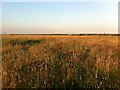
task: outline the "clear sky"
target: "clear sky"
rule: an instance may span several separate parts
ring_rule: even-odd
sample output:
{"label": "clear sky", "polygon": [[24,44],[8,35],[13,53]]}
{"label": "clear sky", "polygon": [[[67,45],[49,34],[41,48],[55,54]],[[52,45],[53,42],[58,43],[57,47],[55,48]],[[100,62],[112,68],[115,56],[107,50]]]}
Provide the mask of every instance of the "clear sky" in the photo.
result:
{"label": "clear sky", "polygon": [[47,34],[51,34],[70,33],[76,34],[85,33],[118,33],[118,3],[110,2],[3,2],[2,5],[2,15],[3,33],[22,33]]}

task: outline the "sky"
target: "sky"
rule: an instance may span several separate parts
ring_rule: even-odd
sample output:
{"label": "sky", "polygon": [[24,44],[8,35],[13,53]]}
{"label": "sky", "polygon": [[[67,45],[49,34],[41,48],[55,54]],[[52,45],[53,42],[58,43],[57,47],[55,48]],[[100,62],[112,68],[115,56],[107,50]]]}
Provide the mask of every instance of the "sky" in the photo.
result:
{"label": "sky", "polygon": [[2,2],[2,33],[17,34],[69,34],[94,33],[118,33],[118,2],[107,2],[109,1],[103,2],[58,2],[13,2],[9,2],[6,1]]}

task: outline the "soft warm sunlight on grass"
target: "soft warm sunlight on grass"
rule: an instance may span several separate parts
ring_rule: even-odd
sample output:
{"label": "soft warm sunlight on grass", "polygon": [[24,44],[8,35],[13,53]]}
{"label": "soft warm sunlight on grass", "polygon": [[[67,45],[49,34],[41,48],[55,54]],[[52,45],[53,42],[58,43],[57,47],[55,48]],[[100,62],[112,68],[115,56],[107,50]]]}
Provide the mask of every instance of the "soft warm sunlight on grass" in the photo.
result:
{"label": "soft warm sunlight on grass", "polygon": [[59,36],[61,35],[56,36],[44,35],[46,36],[38,35],[3,35],[2,38],[2,45],[3,43],[2,52],[2,82],[3,88],[9,87],[10,88],[64,88],[119,88],[120,90],[120,71],[119,67],[118,55],[120,55],[120,51],[118,51],[118,36]]}

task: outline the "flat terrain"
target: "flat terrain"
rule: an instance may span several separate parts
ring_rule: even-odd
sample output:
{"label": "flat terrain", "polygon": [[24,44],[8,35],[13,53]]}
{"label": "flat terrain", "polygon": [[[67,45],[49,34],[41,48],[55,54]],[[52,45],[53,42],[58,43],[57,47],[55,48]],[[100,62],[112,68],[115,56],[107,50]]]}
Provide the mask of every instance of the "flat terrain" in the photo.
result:
{"label": "flat terrain", "polygon": [[29,88],[76,88],[119,88],[120,90],[120,64],[119,66],[120,61],[118,60],[120,53],[120,51],[118,51],[118,36],[91,36],[83,36],[55,35],[2,35],[2,82],[3,88]]}

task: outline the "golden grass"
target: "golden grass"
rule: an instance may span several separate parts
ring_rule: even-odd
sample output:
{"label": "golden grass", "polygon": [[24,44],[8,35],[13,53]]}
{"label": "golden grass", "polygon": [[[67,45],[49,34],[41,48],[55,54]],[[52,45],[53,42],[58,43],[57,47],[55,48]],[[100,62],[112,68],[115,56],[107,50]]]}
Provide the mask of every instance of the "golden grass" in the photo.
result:
{"label": "golden grass", "polygon": [[3,35],[2,38],[2,52],[3,60],[2,67],[3,65],[2,72],[2,83],[4,88],[8,87],[13,88],[26,88],[28,87],[33,88],[31,87],[40,88],[75,88],[73,87],[80,88],[119,88],[120,90],[120,80],[119,57],[120,51],[118,51],[118,36],[64,36],[56,35],[58,36],[52,35],[54,36],[46,35]]}

